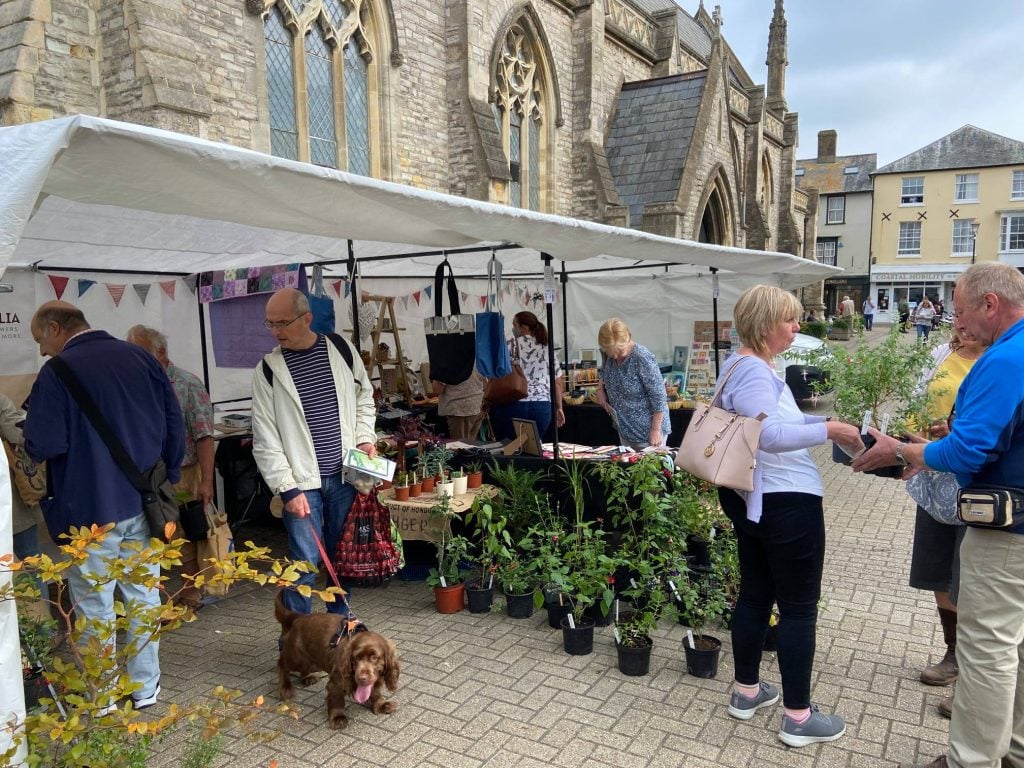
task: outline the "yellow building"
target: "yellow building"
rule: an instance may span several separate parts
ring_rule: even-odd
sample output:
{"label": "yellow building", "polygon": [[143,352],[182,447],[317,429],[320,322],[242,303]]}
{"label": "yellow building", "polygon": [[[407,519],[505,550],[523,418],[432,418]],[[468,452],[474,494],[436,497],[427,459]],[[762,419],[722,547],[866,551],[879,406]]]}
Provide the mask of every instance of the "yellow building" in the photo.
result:
{"label": "yellow building", "polygon": [[896,161],[878,169],[874,175],[871,245],[871,294],[875,299],[878,322],[894,321],[900,299],[906,298],[913,307],[926,295],[933,301],[942,300],[949,311],[953,285],[960,274],[975,261],[1002,261],[1024,269],[1024,143],[968,125]]}

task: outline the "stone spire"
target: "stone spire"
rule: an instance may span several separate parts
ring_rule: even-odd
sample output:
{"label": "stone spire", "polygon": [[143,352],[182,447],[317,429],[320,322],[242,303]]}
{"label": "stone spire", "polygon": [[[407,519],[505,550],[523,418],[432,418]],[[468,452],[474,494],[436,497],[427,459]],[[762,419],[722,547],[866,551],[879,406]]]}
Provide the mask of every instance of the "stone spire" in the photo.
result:
{"label": "stone spire", "polygon": [[769,111],[781,114],[787,111],[787,106],[785,98],[785,71],[788,64],[787,47],[787,24],[784,13],[783,0],[775,0],[774,12],[770,27],[767,55],[768,77],[766,107]]}

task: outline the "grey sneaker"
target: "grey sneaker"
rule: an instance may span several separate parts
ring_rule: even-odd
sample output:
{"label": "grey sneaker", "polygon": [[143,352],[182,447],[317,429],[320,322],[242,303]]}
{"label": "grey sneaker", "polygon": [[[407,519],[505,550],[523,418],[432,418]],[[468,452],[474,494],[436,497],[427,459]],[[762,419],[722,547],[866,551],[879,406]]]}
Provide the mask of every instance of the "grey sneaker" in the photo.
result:
{"label": "grey sneaker", "polygon": [[750,720],[759,709],[775,704],[779,698],[779,692],[777,687],[765,682],[760,682],[758,694],[750,698],[733,690],[728,708],[728,714],[736,719],[745,720]]}
{"label": "grey sneaker", "polygon": [[842,717],[835,715],[827,715],[821,712],[817,706],[812,704],[810,717],[802,723],[797,723],[788,716],[784,714],[781,728],[777,737],[784,743],[792,747],[801,747],[816,743],[830,742],[838,739],[845,734],[846,727]]}

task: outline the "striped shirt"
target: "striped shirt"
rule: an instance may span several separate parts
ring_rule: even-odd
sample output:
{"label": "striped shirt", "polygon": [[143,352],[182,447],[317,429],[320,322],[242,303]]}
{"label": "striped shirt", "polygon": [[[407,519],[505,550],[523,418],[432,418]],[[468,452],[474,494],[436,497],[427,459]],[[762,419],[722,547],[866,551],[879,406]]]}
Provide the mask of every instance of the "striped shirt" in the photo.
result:
{"label": "striped shirt", "polygon": [[316,343],[307,350],[297,350],[281,349],[282,355],[297,390],[313,443],[321,477],[341,473],[343,452],[337,395],[325,336],[318,335]]}

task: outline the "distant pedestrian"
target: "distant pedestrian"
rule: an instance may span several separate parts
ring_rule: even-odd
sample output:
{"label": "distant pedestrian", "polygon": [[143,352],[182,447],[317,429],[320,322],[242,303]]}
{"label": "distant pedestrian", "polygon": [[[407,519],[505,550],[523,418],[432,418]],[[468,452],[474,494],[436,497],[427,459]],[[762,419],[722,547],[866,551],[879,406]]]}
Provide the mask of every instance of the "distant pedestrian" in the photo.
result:
{"label": "distant pedestrian", "polygon": [[869,296],[864,301],[862,307],[862,313],[864,317],[864,326],[866,331],[871,331],[873,327],[873,320],[875,305]]}
{"label": "distant pedestrian", "polygon": [[900,333],[907,333],[910,316],[910,309],[908,301],[906,298],[901,298],[898,303],[898,307],[899,329]]}
{"label": "distant pedestrian", "polygon": [[935,307],[926,296],[917,307],[914,320],[917,331],[918,339],[922,338],[927,342],[932,326],[932,321],[935,316]]}
{"label": "distant pedestrian", "polygon": [[853,300],[847,295],[845,295],[841,303],[839,309],[839,316],[853,318],[855,314],[855,306]]}

